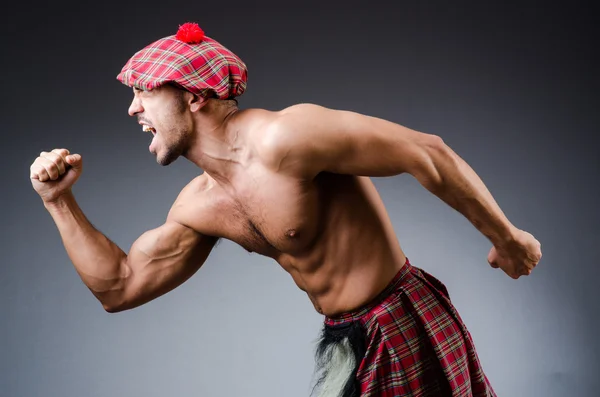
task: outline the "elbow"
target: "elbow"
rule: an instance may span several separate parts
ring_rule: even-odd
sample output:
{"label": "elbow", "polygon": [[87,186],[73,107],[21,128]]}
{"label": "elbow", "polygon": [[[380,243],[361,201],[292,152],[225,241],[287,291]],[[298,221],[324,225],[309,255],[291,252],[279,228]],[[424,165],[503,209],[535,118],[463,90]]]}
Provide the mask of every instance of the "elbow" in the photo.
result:
{"label": "elbow", "polygon": [[447,148],[447,146],[441,137],[437,135],[430,134],[426,134],[424,140],[424,145],[427,147],[431,149],[438,150],[443,150]]}
{"label": "elbow", "polygon": [[114,280],[109,284],[102,285],[102,289],[98,288],[93,289],[92,291],[107,313],[117,313],[126,310],[130,300],[131,300],[130,288],[129,287],[130,279],[121,277]]}
{"label": "elbow", "polygon": [[436,192],[443,189],[445,183],[444,170],[454,163],[454,158],[452,150],[445,143],[441,137],[434,135],[427,134],[424,137],[420,146],[419,155],[413,175],[425,188],[432,192]]}
{"label": "elbow", "polygon": [[424,154],[427,159],[432,159],[437,156],[446,152],[449,148],[440,136],[431,134],[423,134],[422,138],[419,145],[423,154]]}
{"label": "elbow", "polygon": [[112,314],[117,313],[118,313],[124,310],[121,306],[104,303],[102,305],[104,310],[108,313]]}
{"label": "elbow", "polygon": [[118,313],[126,310],[129,308],[126,301],[120,298],[113,296],[109,299],[105,296],[104,299],[99,299],[103,309],[108,313]]}
{"label": "elbow", "polygon": [[131,301],[122,300],[120,301],[106,302],[102,302],[103,309],[108,313],[117,313],[129,310],[134,308],[139,305]]}

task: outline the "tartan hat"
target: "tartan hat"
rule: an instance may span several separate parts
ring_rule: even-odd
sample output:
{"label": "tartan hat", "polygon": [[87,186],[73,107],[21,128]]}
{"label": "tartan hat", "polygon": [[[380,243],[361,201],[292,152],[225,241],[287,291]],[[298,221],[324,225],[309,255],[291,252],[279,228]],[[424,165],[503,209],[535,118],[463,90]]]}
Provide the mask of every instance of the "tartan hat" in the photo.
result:
{"label": "tartan hat", "polygon": [[215,40],[205,35],[203,30],[195,23],[185,23],[179,27],[177,34],[162,38],[152,43],[134,54],[126,63],[117,77],[120,82],[128,86],[148,91],[167,83],[173,83],[195,94],[207,97],[215,96],[220,99],[229,99],[242,95],[247,85],[247,69],[245,63],[236,55]]}

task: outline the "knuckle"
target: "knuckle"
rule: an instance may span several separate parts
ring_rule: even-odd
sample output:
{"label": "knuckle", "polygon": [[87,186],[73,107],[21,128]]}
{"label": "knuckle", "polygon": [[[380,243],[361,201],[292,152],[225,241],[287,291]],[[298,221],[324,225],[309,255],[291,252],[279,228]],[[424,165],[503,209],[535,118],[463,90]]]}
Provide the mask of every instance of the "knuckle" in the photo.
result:
{"label": "knuckle", "polygon": [[53,162],[48,160],[44,166],[44,167],[49,174],[58,173],[58,169],[57,165]]}
{"label": "knuckle", "polygon": [[63,160],[61,156],[55,153],[52,153],[47,156],[47,158],[51,164],[59,168],[63,165]]}
{"label": "knuckle", "polygon": [[70,154],[68,150],[64,149],[56,149],[52,152],[54,156],[62,161],[66,156]]}
{"label": "knuckle", "polygon": [[57,156],[52,159],[52,162],[57,166],[59,170],[64,170],[64,162],[63,158],[57,155]]}
{"label": "knuckle", "polygon": [[51,152],[47,154],[46,157],[47,158],[52,161],[56,161],[58,159],[62,157],[57,153],[55,152]]}

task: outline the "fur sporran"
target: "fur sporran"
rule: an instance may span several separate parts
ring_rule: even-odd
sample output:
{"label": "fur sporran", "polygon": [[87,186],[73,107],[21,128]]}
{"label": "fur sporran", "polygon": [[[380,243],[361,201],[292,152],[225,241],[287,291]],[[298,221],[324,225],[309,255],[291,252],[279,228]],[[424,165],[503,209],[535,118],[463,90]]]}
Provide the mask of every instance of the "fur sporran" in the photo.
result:
{"label": "fur sporran", "polygon": [[312,394],[321,397],[360,397],[360,386],[356,376],[360,364],[366,352],[366,334],[359,321],[334,326],[324,325],[316,351],[316,373],[317,379]]}

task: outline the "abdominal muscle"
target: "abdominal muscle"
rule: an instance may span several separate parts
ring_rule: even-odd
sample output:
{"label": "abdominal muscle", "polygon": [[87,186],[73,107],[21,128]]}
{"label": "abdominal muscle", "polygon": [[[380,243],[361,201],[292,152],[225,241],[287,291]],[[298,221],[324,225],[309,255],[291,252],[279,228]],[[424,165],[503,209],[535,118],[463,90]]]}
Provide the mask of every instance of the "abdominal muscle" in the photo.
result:
{"label": "abdominal muscle", "polygon": [[329,317],[355,310],[370,302],[385,288],[404,265],[406,260],[380,197],[370,178],[332,174],[322,174],[309,184],[300,184],[273,175],[256,174],[250,176],[244,175],[243,181],[260,180],[261,189],[240,183],[229,189],[230,193],[215,183],[206,183],[206,178],[199,178],[198,195],[192,194],[178,212],[188,225],[201,233],[231,240],[249,251],[273,258],[289,273],[299,288],[305,291],[318,312]]}
{"label": "abdominal muscle", "polygon": [[406,258],[397,239],[383,204],[371,181],[367,178],[355,178],[348,181],[340,181],[345,186],[334,186],[329,192],[330,196],[323,201],[328,203],[321,216],[319,232],[314,244],[307,250],[300,254],[290,255],[282,254],[276,259],[291,276],[299,288],[305,291],[318,312],[329,317],[333,317],[358,309],[373,300],[390,282],[406,262]]}

